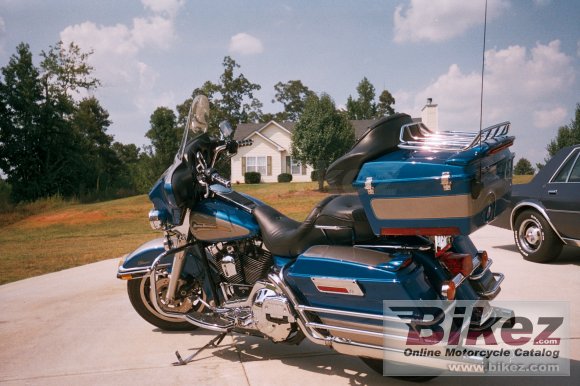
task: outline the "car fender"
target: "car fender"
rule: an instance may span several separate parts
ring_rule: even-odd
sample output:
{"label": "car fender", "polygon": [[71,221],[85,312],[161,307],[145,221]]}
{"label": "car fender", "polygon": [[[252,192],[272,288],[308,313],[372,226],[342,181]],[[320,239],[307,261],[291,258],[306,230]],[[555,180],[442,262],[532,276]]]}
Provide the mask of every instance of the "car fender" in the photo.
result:
{"label": "car fender", "polygon": [[566,245],[566,242],[561,236],[549,217],[545,208],[540,201],[531,199],[529,200],[524,200],[518,203],[513,209],[511,213],[510,219],[510,223],[512,231],[514,231],[515,221],[519,213],[528,208],[532,208],[539,212],[549,224],[551,228],[561,241]]}

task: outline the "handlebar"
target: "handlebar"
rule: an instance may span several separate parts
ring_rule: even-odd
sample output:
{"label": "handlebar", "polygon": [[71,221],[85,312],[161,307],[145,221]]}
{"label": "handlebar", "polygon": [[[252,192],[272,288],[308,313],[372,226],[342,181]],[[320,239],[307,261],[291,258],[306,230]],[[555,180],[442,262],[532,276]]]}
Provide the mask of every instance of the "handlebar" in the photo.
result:
{"label": "handlebar", "polygon": [[231,188],[231,182],[227,179],[223,177],[216,172],[214,172],[210,174],[210,178],[211,182],[213,182],[223,186],[227,188]]}

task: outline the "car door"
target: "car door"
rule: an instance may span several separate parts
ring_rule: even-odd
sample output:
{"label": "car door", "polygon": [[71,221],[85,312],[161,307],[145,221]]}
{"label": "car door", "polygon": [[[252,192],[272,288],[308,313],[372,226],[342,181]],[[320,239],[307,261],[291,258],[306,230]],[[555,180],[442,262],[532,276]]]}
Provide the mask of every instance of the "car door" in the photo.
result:
{"label": "car door", "polygon": [[561,166],[548,183],[543,186],[542,201],[553,224],[562,238],[580,240],[580,147],[576,147],[564,161]]}

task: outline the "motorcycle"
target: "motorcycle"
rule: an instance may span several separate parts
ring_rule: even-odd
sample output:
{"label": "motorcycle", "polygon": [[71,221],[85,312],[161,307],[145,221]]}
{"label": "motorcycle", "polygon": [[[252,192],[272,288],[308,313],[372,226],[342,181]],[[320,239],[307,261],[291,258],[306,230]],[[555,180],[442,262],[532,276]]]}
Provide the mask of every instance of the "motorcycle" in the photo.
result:
{"label": "motorcycle", "polygon": [[[218,344],[226,333],[238,333],[267,338],[273,343],[298,344],[304,339],[329,347],[340,353],[359,357],[373,369],[382,372],[383,359],[400,364],[443,369],[450,363],[483,363],[485,358],[464,355],[451,358],[431,358],[404,355],[405,342],[409,329],[416,330],[433,323],[415,312],[404,318],[385,315],[389,302],[422,300],[487,302],[499,293],[503,275],[489,270],[492,262],[485,251],[478,251],[467,234],[500,214],[509,198],[512,154],[507,149],[514,138],[506,135],[510,123],[495,126],[475,136],[458,132],[432,133],[403,113],[384,118],[361,138],[352,149],[328,168],[327,179],[332,187],[351,189],[351,193],[329,196],[316,205],[302,223],[291,220],[273,208],[248,195],[233,191],[230,182],[216,171],[215,166],[220,157],[235,155],[240,147],[253,145],[251,140],[233,140],[233,128],[225,122],[220,125],[220,138],[208,135],[209,102],[205,96],[197,96],[192,103],[182,141],[174,162],[149,192],[154,207],[148,215],[152,227],[163,232],[163,237],[146,243],[128,255],[119,266],[117,277],[126,280],[129,299],[136,312],[148,322],[163,330],[178,331],[200,328],[220,333],[205,347]],[[482,330],[490,320],[509,319],[512,315],[505,310],[485,305],[466,328]],[[466,201],[466,212],[458,214],[441,197],[446,193],[453,193],[454,207],[460,199]],[[418,187],[418,183],[431,184],[443,193],[436,197]],[[385,319],[404,328],[385,330],[383,326]],[[188,363],[197,353],[184,359],[177,353],[179,366]],[[408,214],[396,209],[405,205]],[[447,170],[434,178],[442,166]]]}

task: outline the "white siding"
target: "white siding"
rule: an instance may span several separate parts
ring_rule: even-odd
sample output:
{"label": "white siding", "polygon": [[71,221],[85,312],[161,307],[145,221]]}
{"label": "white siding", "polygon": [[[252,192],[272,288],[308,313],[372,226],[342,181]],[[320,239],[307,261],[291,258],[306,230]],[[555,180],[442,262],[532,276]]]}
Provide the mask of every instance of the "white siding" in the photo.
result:
{"label": "white siding", "polygon": [[242,170],[242,157],[271,157],[272,161],[272,172],[270,176],[266,174],[262,174],[262,182],[277,182],[277,177],[281,172],[281,165],[277,161],[280,157],[280,152],[271,144],[262,138],[256,135],[255,135],[250,138],[254,141],[252,146],[244,147],[240,148],[237,155],[232,158],[231,163],[232,173],[231,180],[235,183],[244,183],[244,174]]}
{"label": "white siding", "polygon": [[[242,157],[266,157],[270,156],[272,160],[272,172],[270,176],[262,174],[262,182],[277,182],[278,175],[286,171],[286,156],[291,154],[291,134],[284,129],[273,123],[270,123],[259,133],[283,149],[281,152],[274,144],[256,134],[248,137],[254,141],[252,146],[245,147],[241,147],[236,155],[231,158],[231,181],[234,183],[244,183],[244,173],[242,170]],[[307,165],[306,174],[293,175],[293,182],[306,182],[310,181],[310,175],[313,168]]]}

